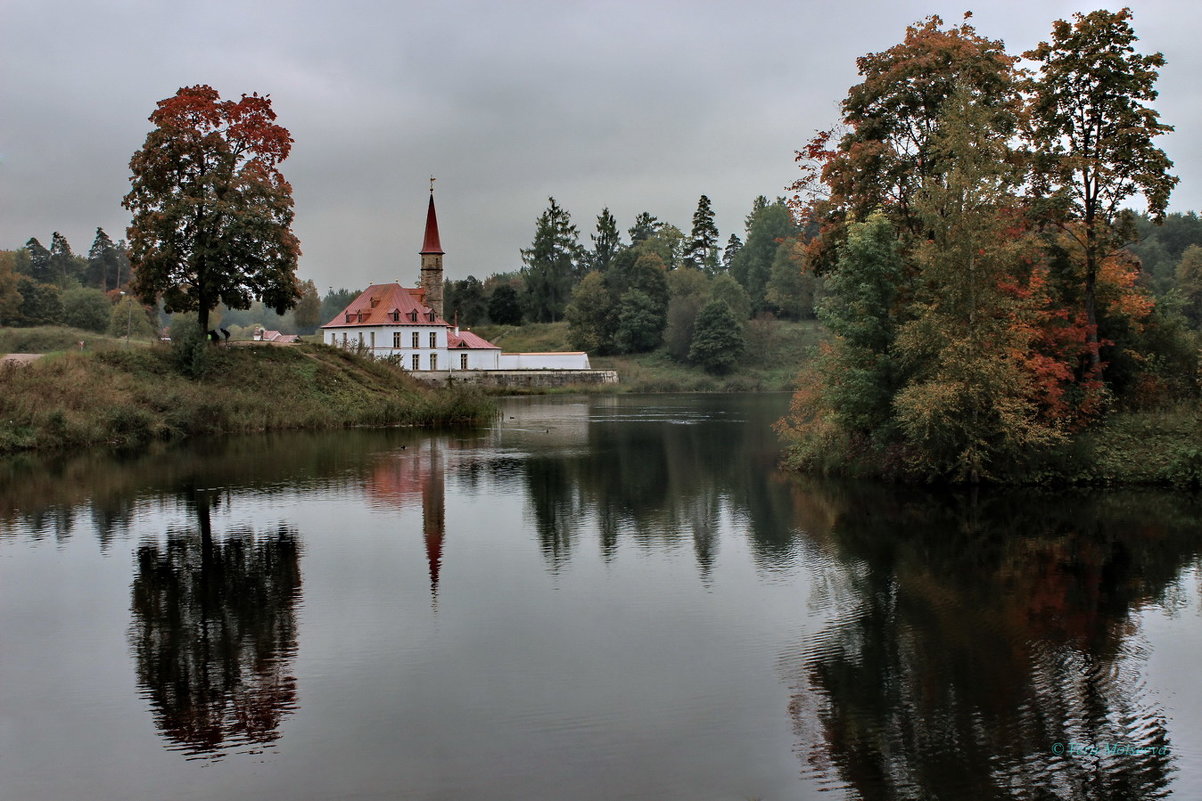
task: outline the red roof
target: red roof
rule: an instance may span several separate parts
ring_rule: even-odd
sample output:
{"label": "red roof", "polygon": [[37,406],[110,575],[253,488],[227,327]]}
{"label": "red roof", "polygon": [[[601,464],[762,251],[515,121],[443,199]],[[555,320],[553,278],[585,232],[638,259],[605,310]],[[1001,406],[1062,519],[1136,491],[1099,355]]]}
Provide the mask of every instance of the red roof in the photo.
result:
{"label": "red roof", "polygon": [[448,332],[448,347],[452,348],[471,349],[493,349],[500,350],[500,347],[489,342],[478,335],[470,331],[464,330],[457,335],[453,332]]}
{"label": "red roof", "polygon": [[260,329],[258,337],[259,341],[279,343],[282,344],[291,344],[299,341],[299,336],[290,334],[284,334],[278,331],[272,330]]}
{"label": "red roof", "polygon": [[425,290],[420,288],[409,289],[394,283],[370,286],[329,322],[320,327],[327,328],[385,325],[436,325],[447,326],[446,321],[436,316],[430,308],[424,304]]}
{"label": "red roof", "polygon": [[423,246],[419,254],[444,254],[440,242],[433,195],[431,195],[429,202]]}

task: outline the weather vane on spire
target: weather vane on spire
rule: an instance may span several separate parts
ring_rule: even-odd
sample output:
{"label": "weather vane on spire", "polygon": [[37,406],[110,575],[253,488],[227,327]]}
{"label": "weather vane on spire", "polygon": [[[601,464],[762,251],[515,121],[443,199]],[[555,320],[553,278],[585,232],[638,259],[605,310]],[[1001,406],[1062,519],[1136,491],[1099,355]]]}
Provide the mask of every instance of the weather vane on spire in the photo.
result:
{"label": "weather vane on spire", "polygon": [[434,189],[434,183],[437,179],[433,176],[432,175],[429,179],[430,183],[430,193],[432,196]]}

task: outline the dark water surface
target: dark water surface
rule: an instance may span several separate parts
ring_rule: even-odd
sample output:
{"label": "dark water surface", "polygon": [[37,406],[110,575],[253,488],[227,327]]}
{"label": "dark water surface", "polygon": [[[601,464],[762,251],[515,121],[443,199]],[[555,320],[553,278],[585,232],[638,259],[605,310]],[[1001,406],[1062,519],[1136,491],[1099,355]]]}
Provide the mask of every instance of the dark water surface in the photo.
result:
{"label": "dark water surface", "polygon": [[511,399],[496,429],[478,434],[360,431],[238,439],[119,460],[91,457],[49,463],[25,459],[0,462],[0,799],[649,799],[1122,799],[1202,797],[1202,502],[1197,495],[1149,492],[943,494],[801,480],[778,473],[772,423],[786,408],[784,396],[683,396]]}

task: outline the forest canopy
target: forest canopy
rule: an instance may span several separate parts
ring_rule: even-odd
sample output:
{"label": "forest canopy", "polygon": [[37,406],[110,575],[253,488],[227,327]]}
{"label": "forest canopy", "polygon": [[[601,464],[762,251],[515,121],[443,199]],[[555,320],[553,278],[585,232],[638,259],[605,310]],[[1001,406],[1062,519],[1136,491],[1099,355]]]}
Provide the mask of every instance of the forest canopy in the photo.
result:
{"label": "forest canopy", "polygon": [[[1197,395],[1198,341],[1172,296],[1155,298],[1129,246],[1143,226],[1162,222],[1176,177],[1156,138],[1170,130],[1152,106],[1162,55],[1138,53],[1129,10],[1082,13],[1053,24],[1050,38],[1019,56],[976,31],[968,21],[948,27],[935,15],[908,28],[902,43],[857,59],[862,82],[849,89],[838,125],[815,136],[797,156],[803,175],[794,185],[794,212],[815,235],[805,243],[806,269],[823,277],[826,295],[817,313],[835,336],[802,378],[790,416],[781,424],[797,464],[832,468],[832,453],[841,455],[842,469],[965,482],[1020,476],[1032,458],[1117,409],[1153,405]],[[1128,207],[1138,199],[1147,211],[1141,221]]]}

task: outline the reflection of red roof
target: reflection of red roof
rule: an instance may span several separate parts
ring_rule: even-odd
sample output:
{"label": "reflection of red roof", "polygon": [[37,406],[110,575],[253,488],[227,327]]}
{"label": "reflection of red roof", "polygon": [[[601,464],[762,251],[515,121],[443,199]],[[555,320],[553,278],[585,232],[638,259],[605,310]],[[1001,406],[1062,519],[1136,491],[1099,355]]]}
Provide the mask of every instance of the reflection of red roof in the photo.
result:
{"label": "reflection of red roof", "polygon": [[420,498],[429,478],[429,473],[420,462],[418,454],[408,458],[398,457],[375,466],[366,485],[367,492],[375,499],[399,506],[405,506],[407,501]]}
{"label": "reflection of red roof", "polygon": [[435,315],[429,307],[424,304],[425,290],[421,288],[408,289],[393,283],[369,286],[342,311],[321,328],[331,328],[351,326],[386,325],[448,325],[445,321]]}
{"label": "reflection of red roof", "polygon": [[491,349],[500,350],[499,346],[494,345],[471,331],[464,330],[458,333],[457,335],[453,332],[448,333],[448,346],[451,348],[468,349]]}

